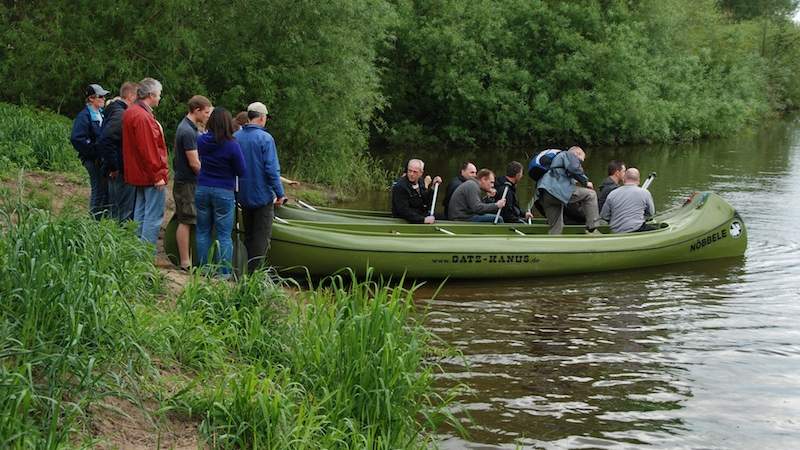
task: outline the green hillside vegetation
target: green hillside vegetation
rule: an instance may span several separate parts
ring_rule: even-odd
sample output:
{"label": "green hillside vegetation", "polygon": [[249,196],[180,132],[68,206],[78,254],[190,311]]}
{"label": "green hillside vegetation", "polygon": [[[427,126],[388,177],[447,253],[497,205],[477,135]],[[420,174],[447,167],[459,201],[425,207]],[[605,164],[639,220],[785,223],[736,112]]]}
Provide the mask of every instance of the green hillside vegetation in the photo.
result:
{"label": "green hillside vegetation", "polygon": [[69,138],[71,130],[71,121],[64,116],[44,111],[38,111],[28,107],[20,107],[0,102],[0,165],[5,171],[12,168],[39,169],[53,171],[73,172],[79,169],[81,165],[76,152],[69,142]]}
{"label": "green hillside vegetation", "polygon": [[235,0],[221,8],[183,0],[170,0],[149,7],[129,2],[80,2],[7,2],[0,6],[0,100],[39,106],[71,116],[81,108],[81,88],[90,81],[115,89],[124,81],[152,76],[164,82],[164,99],[156,113],[168,131],[173,130],[190,95],[201,93],[235,112],[254,100],[266,101],[276,117],[269,127],[276,137],[283,165],[302,180],[328,183],[343,190],[381,185],[385,177],[375,162],[386,144],[473,145],[566,145],[570,143],[667,142],[725,135],[773,113],[797,109],[800,101],[800,28],[790,20],[798,0],[645,0],[633,2],[624,0],[348,0],[329,2],[275,0],[257,4]]}
{"label": "green hillside vegetation", "polygon": [[174,415],[198,423],[199,442],[212,448],[261,448],[284,449],[321,448],[427,448],[433,432],[446,415],[447,402],[434,393],[431,336],[418,322],[410,290],[334,277],[292,299],[262,271],[234,285],[193,277],[180,295],[167,300],[162,277],[153,265],[150,247],[141,244],[131,231],[108,221],[97,222],[80,213],[56,217],[6,197],[0,208],[0,341],[0,448],[51,448],[92,447],[103,442],[103,436],[93,436],[93,419],[115,399],[142,408],[154,425]]}

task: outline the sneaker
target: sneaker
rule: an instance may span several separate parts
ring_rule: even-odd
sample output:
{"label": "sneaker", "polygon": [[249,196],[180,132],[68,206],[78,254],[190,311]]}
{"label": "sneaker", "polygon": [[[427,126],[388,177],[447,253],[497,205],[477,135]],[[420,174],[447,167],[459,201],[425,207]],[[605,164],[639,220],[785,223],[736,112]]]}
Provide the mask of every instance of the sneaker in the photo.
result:
{"label": "sneaker", "polygon": [[585,234],[590,235],[601,235],[604,234],[597,229],[588,230],[590,229],[585,229]]}

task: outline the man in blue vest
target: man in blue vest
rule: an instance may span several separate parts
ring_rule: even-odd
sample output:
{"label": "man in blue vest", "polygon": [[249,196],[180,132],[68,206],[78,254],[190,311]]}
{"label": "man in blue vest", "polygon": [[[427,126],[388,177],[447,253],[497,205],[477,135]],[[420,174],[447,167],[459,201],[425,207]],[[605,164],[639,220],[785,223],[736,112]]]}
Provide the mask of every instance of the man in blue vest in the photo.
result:
{"label": "man in blue vest", "polygon": [[76,117],[73,124],[70,142],[76,150],[81,161],[88,173],[90,178],[91,194],[89,204],[90,213],[98,220],[107,213],[108,205],[108,189],[107,180],[104,175],[99,151],[96,144],[100,137],[103,124],[102,108],[105,102],[105,97],[109,92],[97,84],[89,84],[85,90],[86,107],[81,110]]}
{"label": "man in blue vest", "polygon": [[265,105],[260,102],[254,102],[247,107],[249,122],[238,131],[234,135],[240,146],[248,169],[246,175],[240,179],[237,198],[242,207],[245,236],[245,245],[248,256],[248,272],[256,271],[264,262],[268,251],[275,206],[281,206],[287,199],[280,178],[280,167],[274,138],[264,128],[270,116]]}

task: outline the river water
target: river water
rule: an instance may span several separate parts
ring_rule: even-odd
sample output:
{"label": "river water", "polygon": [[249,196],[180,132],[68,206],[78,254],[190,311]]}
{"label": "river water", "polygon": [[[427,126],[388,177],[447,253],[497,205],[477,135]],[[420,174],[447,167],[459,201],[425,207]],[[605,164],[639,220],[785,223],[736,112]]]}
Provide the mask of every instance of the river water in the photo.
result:
{"label": "river water", "polygon": [[[433,332],[464,355],[440,361],[445,373],[438,382],[442,390],[462,384],[454,410],[470,434],[466,437],[443,429],[440,446],[445,449],[543,448],[547,449],[604,448],[800,449],[800,240],[799,225],[800,121],[787,119],[729,139],[691,144],[589,149],[586,170],[598,186],[605,176],[605,164],[618,158],[646,174],[654,170],[659,176],[652,187],[657,209],[663,210],[679,204],[695,190],[714,190],[736,207],[748,227],[749,241],[746,257],[592,275],[504,281],[450,282],[431,300],[435,286],[425,286],[417,293],[420,306],[428,311],[427,325]],[[429,152],[422,154],[428,174],[454,175],[461,159],[468,158],[502,173],[506,162],[515,159],[525,163],[531,151],[473,151],[463,153]],[[348,206],[388,208],[388,192],[378,192]],[[411,154],[395,154],[384,159],[393,168]],[[519,189],[524,203],[531,187],[526,179]]]}

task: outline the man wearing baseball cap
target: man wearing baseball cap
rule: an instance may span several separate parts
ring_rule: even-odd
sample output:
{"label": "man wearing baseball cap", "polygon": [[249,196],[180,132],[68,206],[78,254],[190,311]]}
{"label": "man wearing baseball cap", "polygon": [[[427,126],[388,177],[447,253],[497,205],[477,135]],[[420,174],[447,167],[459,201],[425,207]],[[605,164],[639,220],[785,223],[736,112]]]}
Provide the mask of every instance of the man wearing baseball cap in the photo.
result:
{"label": "man wearing baseball cap", "polygon": [[107,181],[103,174],[99,152],[96,144],[100,136],[103,123],[102,107],[105,101],[105,97],[109,92],[97,84],[90,84],[84,90],[86,105],[78,114],[73,123],[70,141],[76,150],[81,161],[89,174],[91,190],[89,205],[91,214],[98,220],[107,213],[108,205],[108,190]]}
{"label": "man wearing baseball cap", "polygon": [[245,245],[248,255],[248,272],[253,272],[263,264],[268,251],[275,206],[280,206],[287,200],[280,178],[280,167],[274,138],[264,128],[270,116],[266,106],[260,102],[253,102],[247,108],[249,122],[234,134],[242,150],[246,167],[250,168],[240,180],[237,198],[242,207],[245,233]]}

